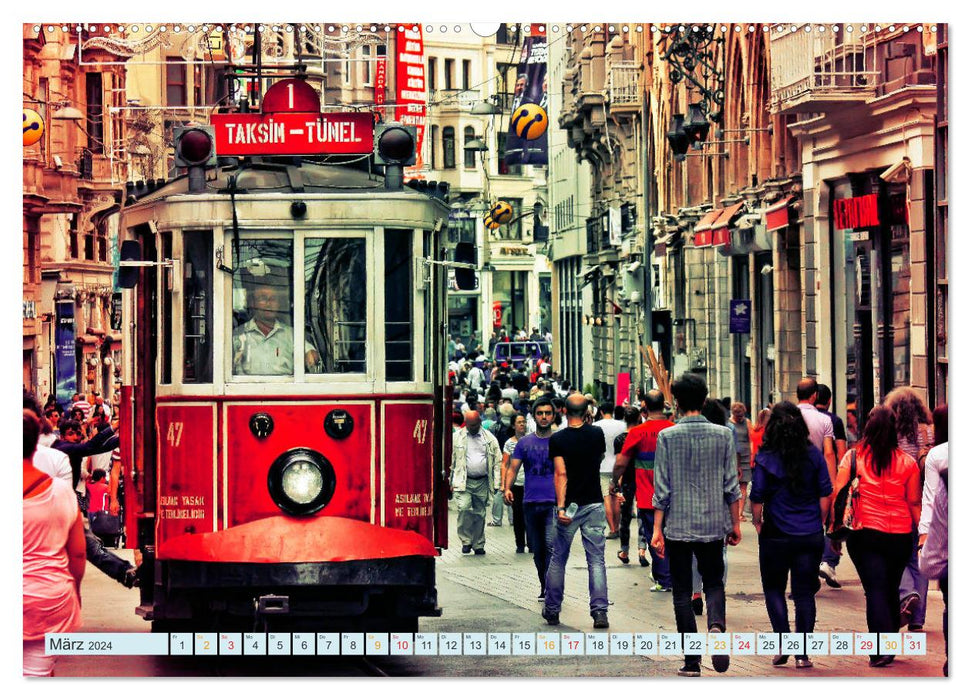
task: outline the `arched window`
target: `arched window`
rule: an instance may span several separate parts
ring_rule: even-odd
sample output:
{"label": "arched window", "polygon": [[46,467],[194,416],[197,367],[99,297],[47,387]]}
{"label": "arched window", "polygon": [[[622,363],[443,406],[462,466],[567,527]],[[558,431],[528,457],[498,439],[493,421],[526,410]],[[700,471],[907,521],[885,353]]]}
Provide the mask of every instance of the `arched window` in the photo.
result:
{"label": "arched window", "polygon": [[[469,150],[466,148],[464,151],[464,166],[467,168],[475,168],[475,151]],[[468,125],[464,130],[464,145],[467,147],[470,142],[475,138],[474,128]]]}
{"label": "arched window", "polygon": [[455,168],[456,164],[455,157],[455,131],[453,127],[443,127],[442,132],[443,158],[443,167],[447,169],[451,168]]}

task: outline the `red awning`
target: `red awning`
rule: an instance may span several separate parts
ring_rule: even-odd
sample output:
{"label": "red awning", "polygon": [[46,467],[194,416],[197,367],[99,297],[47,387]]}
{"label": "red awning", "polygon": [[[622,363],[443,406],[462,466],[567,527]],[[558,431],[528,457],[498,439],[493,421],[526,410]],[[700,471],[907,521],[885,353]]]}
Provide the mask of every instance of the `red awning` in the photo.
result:
{"label": "red awning", "polygon": [[694,228],[694,247],[706,247],[712,245],[711,234],[712,225],[721,213],[722,209],[713,209],[704,215]]}
{"label": "red awning", "polygon": [[766,231],[770,232],[784,228],[789,225],[789,209],[790,205],[795,198],[789,195],[765,210]]}
{"label": "red awning", "polygon": [[731,241],[731,236],[729,228],[733,220],[738,214],[744,204],[740,202],[722,210],[718,217],[712,225],[712,244],[718,246],[728,245]]}

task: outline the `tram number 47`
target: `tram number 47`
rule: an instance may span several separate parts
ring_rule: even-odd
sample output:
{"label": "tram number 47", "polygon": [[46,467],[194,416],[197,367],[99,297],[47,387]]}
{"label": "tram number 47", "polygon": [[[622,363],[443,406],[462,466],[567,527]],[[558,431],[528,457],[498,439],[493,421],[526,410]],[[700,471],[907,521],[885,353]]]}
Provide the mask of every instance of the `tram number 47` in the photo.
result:
{"label": "tram number 47", "polygon": [[416,421],[415,427],[413,432],[413,436],[419,444],[424,444],[427,436],[428,420],[420,419]]}
{"label": "tram number 47", "polygon": [[179,447],[182,437],[184,426],[184,422],[173,422],[169,424],[166,438],[168,443],[172,447]]}

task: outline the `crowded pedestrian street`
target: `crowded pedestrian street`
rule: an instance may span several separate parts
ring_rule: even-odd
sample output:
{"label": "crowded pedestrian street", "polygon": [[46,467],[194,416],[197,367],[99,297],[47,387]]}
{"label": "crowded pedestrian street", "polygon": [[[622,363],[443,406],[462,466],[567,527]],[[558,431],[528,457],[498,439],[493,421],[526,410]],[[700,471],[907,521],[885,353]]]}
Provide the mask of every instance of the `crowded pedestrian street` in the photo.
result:
{"label": "crowded pedestrian street", "polygon": [[402,677],[937,678],[949,676],[949,406],[952,401],[949,265],[949,25],[945,22],[480,22],[403,21],[23,23],[23,677],[398,676]]}

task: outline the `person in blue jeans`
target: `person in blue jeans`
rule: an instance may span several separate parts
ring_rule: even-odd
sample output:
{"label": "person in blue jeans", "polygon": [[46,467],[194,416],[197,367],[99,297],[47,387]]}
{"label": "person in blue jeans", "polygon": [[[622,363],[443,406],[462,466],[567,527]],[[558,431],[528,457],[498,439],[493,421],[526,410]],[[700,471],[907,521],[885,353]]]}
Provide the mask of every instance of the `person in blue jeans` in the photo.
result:
{"label": "person in blue jeans", "polygon": [[609,628],[607,613],[608,601],[606,570],[604,557],[605,545],[606,514],[600,482],[600,464],[606,449],[606,439],[602,430],[584,422],[589,403],[581,394],[574,394],[566,399],[567,426],[556,432],[550,439],[550,455],[553,459],[557,520],[553,554],[547,573],[545,603],[542,615],[549,624],[557,626],[563,598],[566,565],[573,540],[579,529],[587,562],[591,615],[596,629]]}
{"label": "person in blue jeans", "polygon": [[[692,607],[692,563],[695,559],[702,578],[708,617],[708,633],[726,633],[726,599],[725,595],[723,549],[725,543],[735,547],[741,540],[740,517],[740,490],[733,432],[723,425],[714,425],[701,414],[709,389],[701,376],[689,372],[680,376],[670,387],[683,416],[677,424],[660,432],[657,439],[654,469],[654,529],[651,543],[661,557],[669,557],[672,582],[672,597],[677,631],[681,633],[697,633],[697,625]],[[701,675],[700,654],[685,654],[678,676],[696,677]],[[712,653],[711,659],[715,672],[724,673],[730,666],[730,655]]]}
{"label": "person in blue jeans", "polygon": [[[828,513],[833,488],[823,453],[809,442],[809,431],[799,409],[792,402],[782,401],[774,406],[766,427],[764,440],[756,459],[753,475],[751,499],[754,525],[759,535],[759,562],[766,607],[773,632],[790,633],[786,588],[791,575],[797,634],[814,632],[816,616],[815,596],[819,589],[818,564],[823,548],[823,525]],[[796,668],[811,668],[812,664],[807,655],[796,655]],[[789,655],[777,655],[772,663],[777,667],[787,663]]]}
{"label": "person in blue jeans", "polygon": [[539,601],[546,597],[546,576],[553,550],[556,498],[553,479],[554,469],[549,449],[555,411],[552,401],[547,397],[540,397],[533,402],[532,410],[537,432],[522,437],[517,442],[505,474],[504,497],[507,504],[514,501],[513,485],[521,465],[525,473],[523,488],[523,512],[525,523],[527,545],[532,553],[540,584]]}

